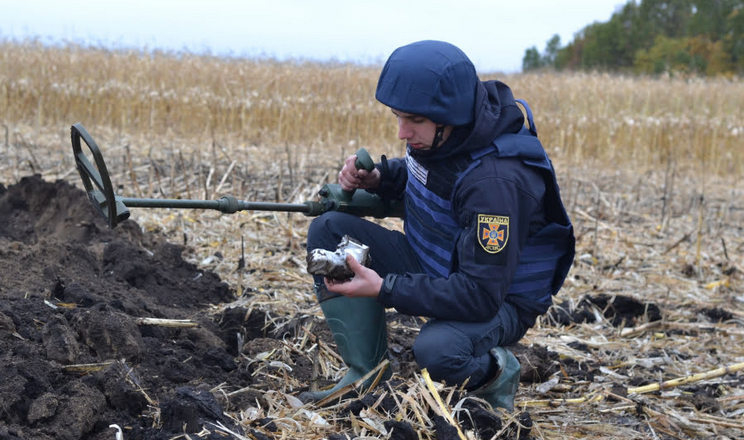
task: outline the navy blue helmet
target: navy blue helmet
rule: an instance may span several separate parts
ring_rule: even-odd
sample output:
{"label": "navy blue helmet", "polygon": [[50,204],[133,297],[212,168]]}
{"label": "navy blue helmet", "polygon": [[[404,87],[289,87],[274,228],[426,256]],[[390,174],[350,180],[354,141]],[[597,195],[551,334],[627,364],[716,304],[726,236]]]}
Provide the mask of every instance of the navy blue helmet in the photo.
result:
{"label": "navy blue helmet", "polygon": [[376,92],[376,99],[390,108],[408,113],[424,116],[438,124],[458,126],[469,124],[473,121],[476,89],[479,80],[473,64],[463,51],[448,42],[426,40],[409,44],[396,49],[391,55],[384,66],[379,79]]}

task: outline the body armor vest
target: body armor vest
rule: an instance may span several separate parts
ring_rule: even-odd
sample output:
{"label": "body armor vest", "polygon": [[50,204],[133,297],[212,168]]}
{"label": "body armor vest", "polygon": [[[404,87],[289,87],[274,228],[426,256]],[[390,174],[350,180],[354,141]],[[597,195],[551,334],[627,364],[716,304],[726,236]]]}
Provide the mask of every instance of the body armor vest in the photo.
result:
{"label": "body armor vest", "polygon": [[[410,156],[406,156],[408,175],[406,197],[406,215],[405,232],[425,271],[432,276],[449,277],[455,263],[455,246],[462,229],[452,208],[452,196],[461,180],[482,161],[483,157],[494,154],[501,158],[520,158],[524,164],[538,169],[545,183],[544,206],[547,224],[537,233],[529,237],[520,254],[519,262],[506,296],[507,301],[528,312],[538,315],[546,312],[552,303],[552,296],[558,292],[573,261],[575,241],[571,224],[561,200],[553,167],[533,129],[524,127],[518,134],[502,134],[489,146],[473,153],[463,160],[448,161],[440,166],[427,169]],[[530,116],[530,127],[534,127]]]}

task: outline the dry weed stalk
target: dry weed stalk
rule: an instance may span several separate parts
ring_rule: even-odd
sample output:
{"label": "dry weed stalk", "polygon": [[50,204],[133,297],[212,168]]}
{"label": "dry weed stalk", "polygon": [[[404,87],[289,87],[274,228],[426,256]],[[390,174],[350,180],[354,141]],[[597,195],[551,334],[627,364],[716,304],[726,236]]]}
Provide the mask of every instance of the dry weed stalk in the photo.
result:
{"label": "dry weed stalk", "polygon": [[106,362],[97,363],[79,364],[75,364],[65,365],[61,367],[64,371],[72,372],[83,375],[88,374],[92,372],[100,371],[106,368],[114,363],[114,361],[108,361]]}
{"label": "dry weed stalk", "polygon": [[142,325],[148,325],[165,327],[176,328],[192,328],[200,326],[198,323],[192,320],[186,319],[169,319],[159,318],[142,317],[134,319],[136,323]]}
{"label": "dry weed stalk", "polygon": [[743,362],[696,374],[685,377],[639,387],[628,388],[628,394],[639,394],[662,390],[692,383],[722,376],[726,374],[730,374],[735,373],[744,369],[744,362]]}

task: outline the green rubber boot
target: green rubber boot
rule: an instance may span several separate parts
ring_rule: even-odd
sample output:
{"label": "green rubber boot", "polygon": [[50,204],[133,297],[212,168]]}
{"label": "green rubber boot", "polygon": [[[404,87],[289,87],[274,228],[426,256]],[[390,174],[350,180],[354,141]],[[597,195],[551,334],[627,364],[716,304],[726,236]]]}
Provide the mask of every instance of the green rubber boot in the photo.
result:
{"label": "green rubber boot", "polygon": [[[348,368],[347,374],[334,386],[330,389],[316,392],[302,392],[299,397],[302,402],[317,401],[322,399],[362,377],[377,366],[387,355],[387,335],[384,308],[373,298],[350,298],[342,296],[338,296],[319,302],[337,346],[338,351]],[[388,369],[382,378],[388,379],[392,374]],[[372,384],[367,382],[365,388]]]}
{"label": "green rubber boot", "polygon": [[490,403],[492,407],[504,408],[510,412],[514,410],[514,400],[516,392],[518,388],[521,368],[518,360],[512,352],[502,347],[491,348],[489,352],[497,362],[499,368],[498,372],[484,385],[472,392],[472,394],[485,400]]}

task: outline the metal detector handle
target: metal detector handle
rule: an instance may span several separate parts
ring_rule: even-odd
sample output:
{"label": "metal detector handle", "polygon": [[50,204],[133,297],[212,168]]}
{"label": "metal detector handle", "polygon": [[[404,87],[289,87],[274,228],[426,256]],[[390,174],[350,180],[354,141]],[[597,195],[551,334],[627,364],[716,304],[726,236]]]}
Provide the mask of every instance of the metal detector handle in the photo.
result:
{"label": "metal detector handle", "polygon": [[[105,218],[110,228],[114,228],[119,223],[129,218],[130,214],[127,208],[115,195],[103,157],[98,146],[84,127],[79,123],[71,125],[71,140],[77,169],[80,175],[89,199]],[[89,160],[82,148],[81,138],[91,153],[95,162],[95,168]]]}
{"label": "metal detector handle", "polygon": [[[357,170],[363,169],[370,172],[374,170],[374,162],[368,152],[365,148],[362,147],[357,150],[356,155],[357,157],[354,164]],[[342,197],[345,202],[350,202],[352,199],[355,192],[355,188],[351,190],[342,190]]]}
{"label": "metal detector handle", "polygon": [[[328,211],[334,211],[347,213],[361,217],[371,216],[376,218],[395,217],[403,218],[405,214],[405,208],[402,200],[389,200],[383,199],[378,195],[365,190],[359,191],[353,190],[349,191],[342,189],[339,183],[327,183],[318,192],[320,200],[316,202],[308,202],[312,209],[305,215],[316,216]],[[374,162],[366,149],[361,148],[356,152],[355,168],[370,171],[374,171]]]}

